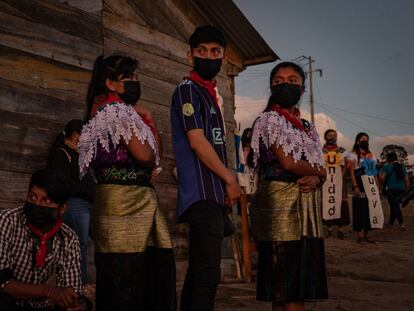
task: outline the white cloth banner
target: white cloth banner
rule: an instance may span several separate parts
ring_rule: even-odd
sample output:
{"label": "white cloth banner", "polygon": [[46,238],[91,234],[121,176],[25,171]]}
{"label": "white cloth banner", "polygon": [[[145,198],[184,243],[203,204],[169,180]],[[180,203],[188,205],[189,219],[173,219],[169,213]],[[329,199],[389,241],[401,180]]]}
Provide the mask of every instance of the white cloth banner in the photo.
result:
{"label": "white cloth banner", "polygon": [[258,180],[258,176],[254,169],[247,167],[247,174],[248,185],[245,189],[246,194],[253,194],[256,192],[257,188]]}
{"label": "white cloth banner", "polygon": [[343,155],[335,150],[330,150],[324,154],[326,166],[327,174],[327,178],[322,188],[322,218],[325,220],[332,220],[341,218],[341,212],[343,179],[341,163],[343,163]]}
{"label": "white cloth banner", "polygon": [[250,168],[247,163],[247,159],[245,159],[245,157],[244,152],[240,141],[240,144],[238,152],[239,163],[238,164],[238,171],[237,176],[240,186],[244,188],[246,194],[253,194],[257,191],[258,176],[254,169]]}
{"label": "white cloth banner", "polygon": [[364,192],[365,192],[368,200],[369,208],[369,214],[371,226],[373,228],[383,228],[384,222],[384,216],[377,184],[374,176],[361,175],[361,177],[364,188]]}
{"label": "white cloth banner", "polygon": [[322,190],[322,216],[324,220],[330,220],[342,218],[341,217],[342,192],[343,182],[342,169],[340,165],[332,166],[328,164],[327,169],[327,179],[323,185]]}

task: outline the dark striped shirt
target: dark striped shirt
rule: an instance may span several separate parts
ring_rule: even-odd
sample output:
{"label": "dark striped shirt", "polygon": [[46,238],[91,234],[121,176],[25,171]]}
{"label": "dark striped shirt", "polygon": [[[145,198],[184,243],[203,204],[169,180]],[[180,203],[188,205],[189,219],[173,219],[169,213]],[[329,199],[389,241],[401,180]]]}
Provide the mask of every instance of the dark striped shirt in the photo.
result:
{"label": "dark striped shirt", "polygon": [[219,108],[212,97],[206,89],[192,81],[184,79],[176,89],[173,95],[171,109],[171,121],[173,140],[173,144],[177,167],[179,188],[178,189],[177,212],[178,219],[193,204],[199,201],[208,200],[224,206],[225,186],[223,181],[200,161],[190,146],[186,133],[191,130],[196,129],[202,129],[206,138],[212,146],[223,163],[227,166],[226,147],[224,137],[224,128],[223,119]]}

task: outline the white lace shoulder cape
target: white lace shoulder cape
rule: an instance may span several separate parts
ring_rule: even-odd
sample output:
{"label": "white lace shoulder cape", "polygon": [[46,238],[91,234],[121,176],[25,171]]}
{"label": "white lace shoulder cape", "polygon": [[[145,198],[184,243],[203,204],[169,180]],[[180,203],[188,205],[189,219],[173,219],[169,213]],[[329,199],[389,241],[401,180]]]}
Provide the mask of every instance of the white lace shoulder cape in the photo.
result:
{"label": "white lace shoulder cape", "polygon": [[304,156],[309,164],[314,167],[324,167],[324,157],[322,147],[317,133],[315,128],[311,123],[311,128],[310,135],[301,130],[296,128],[282,116],[276,112],[272,111],[262,113],[256,121],[254,126],[251,145],[254,152],[254,162],[257,167],[260,149],[260,143],[262,143],[268,148],[274,144],[283,149],[285,155],[291,154],[295,162],[299,161]]}
{"label": "white lace shoulder cape", "polygon": [[110,152],[110,141],[113,146],[117,146],[121,141],[121,137],[128,144],[133,135],[136,136],[141,143],[148,142],[156,157],[156,165],[160,164],[156,141],[150,129],[134,109],[133,107],[120,102],[115,102],[110,104],[101,110],[83,127],[78,145],[80,174],[82,177],[87,172],[90,164],[95,157],[98,143],[107,151]]}

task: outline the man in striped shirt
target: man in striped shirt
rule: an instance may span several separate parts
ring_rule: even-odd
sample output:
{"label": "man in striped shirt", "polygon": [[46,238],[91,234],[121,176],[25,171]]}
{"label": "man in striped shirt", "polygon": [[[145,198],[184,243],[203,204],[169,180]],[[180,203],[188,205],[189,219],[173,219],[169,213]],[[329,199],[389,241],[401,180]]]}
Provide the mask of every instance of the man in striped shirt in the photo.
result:
{"label": "man in striped shirt", "polygon": [[[66,201],[71,193],[63,177],[52,171],[44,169],[36,172],[31,178],[28,195],[23,207],[7,209],[0,212],[0,310],[16,311],[21,310],[70,310],[74,311],[89,310],[92,306],[89,300],[83,297],[80,267],[80,250],[79,241],[76,235],[69,227],[62,223],[61,217],[66,209]],[[49,282],[52,276],[56,277],[55,285]]]}
{"label": "man in striped shirt", "polygon": [[233,205],[239,197],[241,191],[234,176],[227,167],[226,150],[224,131],[224,123],[218,100],[215,77],[219,73],[225,54],[226,40],[223,33],[218,29],[211,26],[203,26],[197,28],[189,39],[190,49],[187,56],[194,69],[177,87],[173,95],[171,109],[171,122],[178,177],[178,191],[177,214],[178,222],[189,222],[189,266],[183,288],[181,300],[181,310],[213,310],[216,291],[220,278],[220,266],[222,241],[224,236],[224,218],[226,214],[226,205]]}

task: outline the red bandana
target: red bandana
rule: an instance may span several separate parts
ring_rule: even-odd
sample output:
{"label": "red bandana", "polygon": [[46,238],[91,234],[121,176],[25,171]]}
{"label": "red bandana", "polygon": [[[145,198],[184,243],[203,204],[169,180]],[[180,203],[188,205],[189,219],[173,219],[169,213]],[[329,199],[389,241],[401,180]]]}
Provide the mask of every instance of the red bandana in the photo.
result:
{"label": "red bandana", "polygon": [[188,76],[184,78],[190,80],[207,89],[209,93],[212,97],[214,100],[215,105],[218,107],[218,103],[217,94],[215,89],[216,85],[216,80],[207,81],[200,77],[195,71],[191,71],[189,76]]}
{"label": "red bandana", "polygon": [[364,150],[360,150],[359,152],[359,156],[365,158],[371,158],[369,159],[373,158],[373,154],[370,152],[368,152]]}
{"label": "red bandana", "polygon": [[123,100],[119,98],[116,94],[110,93],[109,94],[101,95],[97,96],[95,99],[92,107],[91,116],[93,116],[97,113],[99,109],[104,107],[108,104],[112,103],[113,102],[123,102]]}
{"label": "red bandana", "polygon": [[29,223],[27,224],[34,234],[40,238],[40,245],[38,251],[37,250],[35,261],[36,259],[36,265],[39,267],[43,267],[45,263],[47,252],[47,247],[46,243],[62,226],[62,220],[58,219],[56,223],[48,232],[44,233],[39,229]]}
{"label": "red bandana", "polygon": [[323,148],[329,150],[336,150],[338,148],[337,145],[337,144],[332,145],[328,144],[324,144]]}
{"label": "red bandana", "polygon": [[271,110],[276,112],[282,116],[295,127],[307,133],[310,131],[304,127],[300,118],[300,113],[299,109],[295,108],[294,109],[294,113],[293,115],[289,113],[288,112],[277,105],[272,105]]}

